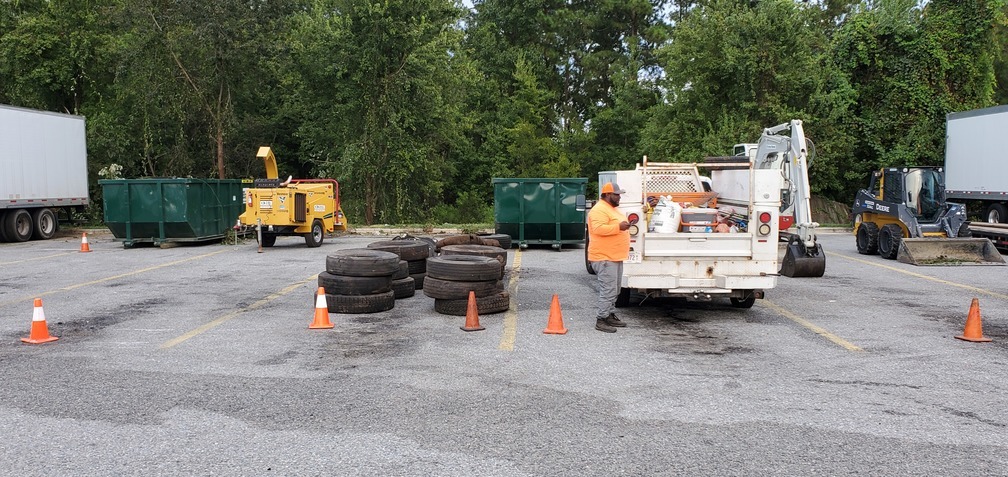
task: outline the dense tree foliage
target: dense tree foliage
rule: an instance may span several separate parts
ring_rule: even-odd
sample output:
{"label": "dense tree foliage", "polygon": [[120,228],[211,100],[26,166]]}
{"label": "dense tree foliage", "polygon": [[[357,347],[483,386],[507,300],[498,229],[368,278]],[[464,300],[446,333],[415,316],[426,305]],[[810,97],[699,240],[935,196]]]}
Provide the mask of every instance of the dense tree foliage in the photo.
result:
{"label": "dense tree foliage", "polygon": [[846,203],[873,167],[898,164],[941,164],[944,146],[944,120],[946,113],[1008,103],[1008,27],[1005,0],[475,0],[67,0],[14,0],[0,3],[0,103],[87,116],[90,182],[96,185],[100,169],[119,163],[125,177],[170,176],[241,178],[262,176],[264,168],[254,155],[260,144],[274,147],[283,176],[338,178],[346,211],[355,222],[489,221],[493,177],[595,177],[600,170],[630,167],[644,155],[663,161],[692,161],[729,152],[734,143],[755,141],[763,127],[802,118],[817,154],[810,176],[814,190],[824,196]]}

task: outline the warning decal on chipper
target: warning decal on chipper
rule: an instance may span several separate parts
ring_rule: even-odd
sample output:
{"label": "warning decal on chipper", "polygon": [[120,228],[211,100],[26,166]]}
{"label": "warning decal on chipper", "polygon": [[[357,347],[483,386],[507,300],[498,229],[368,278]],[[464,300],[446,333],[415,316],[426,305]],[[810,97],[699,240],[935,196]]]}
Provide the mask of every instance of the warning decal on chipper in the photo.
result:
{"label": "warning decal on chipper", "polygon": [[314,211],[317,212],[325,212],[325,205],[323,204],[317,204],[315,205],[314,206]]}
{"label": "warning decal on chipper", "polygon": [[272,209],[272,200],[260,200],[259,203],[259,208],[262,209]]}

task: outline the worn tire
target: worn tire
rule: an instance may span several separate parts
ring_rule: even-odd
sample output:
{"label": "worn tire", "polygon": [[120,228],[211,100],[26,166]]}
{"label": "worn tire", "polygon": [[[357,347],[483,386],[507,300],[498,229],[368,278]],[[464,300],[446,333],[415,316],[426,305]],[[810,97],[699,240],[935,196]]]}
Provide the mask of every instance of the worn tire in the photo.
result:
{"label": "worn tire", "polygon": [[321,272],[318,277],[318,285],[324,289],[327,294],[344,295],[367,295],[387,292],[391,290],[391,279],[389,276],[367,277],[338,275],[327,272]]}
{"label": "worn tire", "polygon": [[503,290],[503,283],[497,280],[487,281],[455,281],[439,279],[428,276],[425,278],[423,292],[428,297],[439,299],[467,299],[470,291],[474,292],[477,297],[482,297],[491,295],[499,292]]}
{"label": "worn tire", "polygon": [[493,233],[487,233],[485,234],[478,234],[484,241],[489,240],[493,240],[497,241],[500,247],[508,250],[511,246],[512,242],[511,236],[507,234]]}
{"label": "worn tire", "polygon": [[415,285],[415,289],[419,290],[423,289],[424,283],[426,277],[426,273],[419,273],[417,274],[410,274],[409,276],[414,279]]}
{"label": "worn tire", "polygon": [[399,269],[390,277],[394,280],[406,278],[409,276],[409,271],[408,262],[405,260],[399,260]]}
{"label": "worn tire", "polygon": [[392,290],[380,294],[362,295],[350,295],[326,294],[326,302],[329,313],[359,314],[372,313],[390,310],[394,307],[395,298]]}
{"label": "worn tire", "polygon": [[878,253],[884,258],[892,260],[896,259],[900,247],[900,243],[902,239],[902,230],[898,224],[886,224],[878,231]]}
{"label": "worn tire", "polygon": [[865,255],[872,255],[878,253],[878,228],[876,224],[872,222],[862,222],[858,228],[856,235],[856,244],[858,252]]}
{"label": "worn tire", "polygon": [[460,235],[455,235],[444,238],[436,242],[436,247],[439,252],[445,247],[452,245],[483,244],[482,238],[474,234],[458,234]]}
{"label": "worn tire", "polygon": [[408,262],[408,272],[410,275],[422,273],[426,273],[426,262],[427,258],[422,260],[416,260]]}
{"label": "worn tire", "polygon": [[507,260],[507,251],[498,247],[484,245],[468,244],[462,245],[451,245],[442,247],[442,255],[470,255],[490,257],[495,258],[504,266]]}
{"label": "worn tire", "polygon": [[458,281],[477,281],[498,280],[502,278],[500,264],[495,258],[479,256],[463,255],[445,255],[427,259],[427,275],[433,278]]}
{"label": "worn tire", "polygon": [[55,214],[52,209],[46,208],[42,208],[33,210],[32,215],[33,231],[32,238],[36,240],[47,240],[52,238],[58,229],[58,221]]}
{"label": "worn tire", "polygon": [[411,240],[386,240],[371,243],[367,245],[368,249],[388,251],[397,254],[400,259],[409,261],[424,260],[430,255],[428,244],[423,242]]}
{"label": "worn tire", "polygon": [[394,253],[380,250],[362,249],[345,249],[329,254],[326,259],[326,271],[332,274],[339,275],[372,277],[377,276],[390,276],[398,272],[400,258]]}
{"label": "worn tire", "polygon": [[406,278],[394,280],[391,282],[391,286],[395,299],[399,299],[411,297],[415,295],[415,283],[414,279],[407,276]]}
{"label": "worn tire", "polygon": [[[477,311],[479,315],[497,313],[507,311],[510,307],[510,296],[508,292],[503,291],[499,293],[484,297],[480,297],[476,299]],[[468,298],[459,300],[443,299],[434,299],[434,307],[436,312],[447,315],[460,316],[466,316],[468,308]]]}

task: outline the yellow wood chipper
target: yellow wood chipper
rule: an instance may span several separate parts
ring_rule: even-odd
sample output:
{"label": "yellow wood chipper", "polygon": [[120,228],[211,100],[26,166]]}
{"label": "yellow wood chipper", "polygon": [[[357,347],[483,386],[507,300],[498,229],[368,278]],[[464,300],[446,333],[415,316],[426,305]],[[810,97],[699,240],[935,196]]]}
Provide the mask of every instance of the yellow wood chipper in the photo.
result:
{"label": "yellow wood chipper", "polygon": [[264,161],[267,179],[256,179],[245,195],[246,210],[239,217],[240,225],[257,227],[257,237],[263,247],[273,247],[278,236],[303,236],[308,247],[319,247],[327,233],[347,230],[348,224],[340,206],[338,182],[332,179],[289,179],[280,182],[275,156],[269,146],[261,146],[256,156]]}

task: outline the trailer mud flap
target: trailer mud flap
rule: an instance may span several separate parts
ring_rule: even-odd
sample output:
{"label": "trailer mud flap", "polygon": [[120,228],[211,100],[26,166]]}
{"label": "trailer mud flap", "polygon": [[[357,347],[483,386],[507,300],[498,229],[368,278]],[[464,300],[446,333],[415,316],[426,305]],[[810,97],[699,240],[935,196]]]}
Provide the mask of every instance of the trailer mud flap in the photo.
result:
{"label": "trailer mud flap", "polygon": [[916,265],[962,265],[967,264],[990,265],[1004,265],[1005,261],[990,240],[986,238],[903,238],[900,242],[897,260],[901,262]]}
{"label": "trailer mud flap", "polygon": [[825,254],[822,249],[821,245],[817,243],[813,248],[806,247],[796,235],[792,235],[787,245],[785,255],[781,263],[780,275],[791,277],[823,277],[826,264]]}

